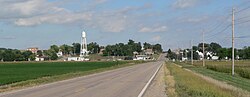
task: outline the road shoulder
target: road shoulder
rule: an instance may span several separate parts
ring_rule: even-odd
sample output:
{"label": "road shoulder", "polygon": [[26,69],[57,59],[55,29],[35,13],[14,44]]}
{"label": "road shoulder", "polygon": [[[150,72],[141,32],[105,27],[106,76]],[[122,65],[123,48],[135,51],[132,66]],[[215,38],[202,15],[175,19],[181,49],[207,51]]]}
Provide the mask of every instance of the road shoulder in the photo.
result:
{"label": "road shoulder", "polygon": [[167,97],[166,94],[165,89],[164,74],[164,66],[162,66],[154,79],[147,90],[146,91],[143,97]]}

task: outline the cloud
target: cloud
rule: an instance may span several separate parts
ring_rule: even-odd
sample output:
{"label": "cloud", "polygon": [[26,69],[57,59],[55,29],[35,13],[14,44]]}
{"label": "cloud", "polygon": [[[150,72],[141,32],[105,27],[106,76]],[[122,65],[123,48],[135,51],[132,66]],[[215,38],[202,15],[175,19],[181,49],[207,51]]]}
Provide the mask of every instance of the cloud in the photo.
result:
{"label": "cloud", "polygon": [[150,6],[149,4],[145,4],[145,5],[138,7],[126,7],[119,9],[104,11],[94,11],[80,12],[78,13],[74,12],[70,12],[66,11],[58,13],[51,14],[47,14],[35,16],[33,16],[25,18],[20,18],[15,21],[14,24],[20,26],[31,26],[43,24],[47,23],[54,24],[60,24],[77,23],[81,23],[79,24],[89,28],[94,28],[99,30],[103,32],[121,32],[127,29],[127,27],[132,25],[134,21],[133,20],[131,15],[135,12],[139,10],[143,10],[149,8]]}
{"label": "cloud", "polygon": [[54,6],[57,4],[55,3],[49,2],[45,0],[11,0],[9,1],[5,0],[7,1],[1,1],[0,4],[0,19],[9,19],[22,18],[35,16],[40,15],[55,13],[65,12],[67,10],[65,9],[60,7]]}
{"label": "cloud", "polygon": [[107,2],[109,0],[94,0],[95,4],[99,4]]}
{"label": "cloud", "polygon": [[[93,6],[99,5],[107,2],[110,0],[94,0],[90,2],[85,6],[84,5],[84,10],[77,10],[64,8],[64,3],[66,7],[69,2],[71,1],[67,0],[56,0],[52,2],[47,0],[8,0],[4,1],[0,1],[0,8],[3,10],[0,10],[0,21],[5,22],[11,23],[18,26],[24,26],[26,27],[31,26],[35,26],[43,24],[74,24],[82,27],[83,26],[89,28],[96,29],[102,32],[122,32],[128,29],[135,29],[134,27],[140,22],[136,22],[142,17],[138,13],[138,11],[142,11],[150,8],[153,6],[149,3],[139,6],[124,6],[123,8],[117,9],[102,10],[96,9]],[[167,29],[163,27],[161,28],[154,28],[154,31],[161,32]]]}
{"label": "cloud", "polygon": [[154,36],[152,39],[153,42],[157,42],[161,40],[161,36]]}
{"label": "cloud", "polygon": [[71,23],[79,21],[89,20],[93,19],[91,18],[92,14],[90,13],[78,13],[76,14],[67,13],[63,14],[51,14],[47,15],[39,16],[28,18],[21,18],[15,21],[14,23],[19,26],[31,26],[38,25],[44,23],[60,24]]}
{"label": "cloud", "polygon": [[199,4],[200,0],[177,0],[173,3],[172,7],[173,5],[173,8],[178,9],[182,9],[194,7],[195,5]]}
{"label": "cloud", "polygon": [[167,26],[161,26],[159,27],[150,27],[152,28],[148,27],[144,27],[142,28],[137,32],[165,32],[169,29],[168,28]]}
{"label": "cloud", "polygon": [[0,37],[0,39],[5,40],[9,40],[16,39],[16,37],[12,36],[2,36],[4,37]]}
{"label": "cloud", "polygon": [[[201,23],[207,20],[209,20],[209,16],[203,15],[205,16],[194,16],[196,17],[192,16],[192,17],[187,16],[179,18],[177,21],[181,22],[190,23]],[[211,17],[212,17],[212,16],[211,15]]]}

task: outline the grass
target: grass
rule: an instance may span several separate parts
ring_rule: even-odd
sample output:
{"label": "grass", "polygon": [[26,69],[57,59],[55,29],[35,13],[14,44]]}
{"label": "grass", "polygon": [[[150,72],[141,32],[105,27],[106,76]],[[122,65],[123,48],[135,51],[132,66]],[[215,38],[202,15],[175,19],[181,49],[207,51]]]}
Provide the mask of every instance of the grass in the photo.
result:
{"label": "grass", "polygon": [[170,70],[170,74],[174,76],[175,81],[175,85],[176,91],[179,97],[236,97],[237,95],[234,91],[224,88],[218,86],[206,80],[199,76],[198,76],[191,72],[183,69],[184,68],[179,67],[173,63],[167,63],[166,67]]}
{"label": "grass", "polygon": [[[208,67],[203,67],[195,65],[196,66],[189,65],[191,64],[181,63],[176,63],[182,66],[183,68],[187,68],[191,70],[206,76],[208,76],[214,79],[224,82],[226,82],[226,83],[242,89],[245,90],[249,91],[250,93],[250,80],[246,78],[244,78],[237,74],[234,76],[233,77],[230,73],[220,72],[216,70],[208,69],[206,68]],[[227,62],[222,62],[222,64],[224,64]],[[221,62],[216,62],[219,63]]]}
{"label": "grass", "polygon": [[0,84],[1,82],[0,88],[0,92],[11,90],[17,88],[25,87],[29,86],[33,86],[41,84],[63,80],[71,78],[85,75],[100,72],[117,68],[126,66],[130,66],[135,64],[137,63],[141,63],[141,61],[122,61],[120,62],[49,62],[29,63],[0,63]]}
{"label": "grass", "polygon": [[166,65],[165,67],[166,63],[164,66],[164,70],[165,78],[164,76],[165,82],[165,86],[166,84],[165,90],[166,88],[166,94],[170,97],[177,97],[177,94],[175,90],[175,82],[174,78],[170,73],[169,69],[167,67]]}
{"label": "grass", "polygon": [[[206,67],[211,70],[212,70],[220,72],[229,73],[233,72],[230,70],[232,70],[231,61],[206,61]],[[240,76],[244,78],[246,78],[250,79],[250,61],[248,60],[238,60],[236,61],[235,62],[235,72]],[[202,62],[200,61],[198,61],[194,63],[194,65],[199,66],[201,66]]]}

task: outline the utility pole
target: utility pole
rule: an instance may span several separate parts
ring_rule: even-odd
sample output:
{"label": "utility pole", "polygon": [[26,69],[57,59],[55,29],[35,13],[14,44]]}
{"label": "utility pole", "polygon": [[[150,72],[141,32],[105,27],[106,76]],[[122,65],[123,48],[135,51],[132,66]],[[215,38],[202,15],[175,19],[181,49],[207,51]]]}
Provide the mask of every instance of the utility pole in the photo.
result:
{"label": "utility pole", "polygon": [[190,41],[191,45],[191,63],[193,66],[193,40]]}
{"label": "utility pole", "polygon": [[235,19],[234,20],[235,16],[234,18],[235,10],[233,7],[232,12],[232,75],[234,75],[234,64],[235,66],[234,62],[235,58],[234,57],[234,39],[235,41],[234,37],[235,39],[234,34],[234,29],[235,31],[234,27],[234,23]]}
{"label": "utility pole", "polygon": [[204,29],[203,31],[202,36],[203,40],[202,38],[203,42],[203,68],[205,65],[205,55],[204,42]]}
{"label": "utility pole", "polygon": [[185,58],[186,58],[185,62],[189,61],[186,59],[188,59],[187,56],[187,50],[185,50]]}

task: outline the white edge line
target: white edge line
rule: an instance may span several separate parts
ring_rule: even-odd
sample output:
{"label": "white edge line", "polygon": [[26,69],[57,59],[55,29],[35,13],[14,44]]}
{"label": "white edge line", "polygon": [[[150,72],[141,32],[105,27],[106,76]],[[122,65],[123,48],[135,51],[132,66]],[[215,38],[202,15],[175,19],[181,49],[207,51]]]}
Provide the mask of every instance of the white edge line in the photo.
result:
{"label": "white edge line", "polygon": [[153,75],[144,87],[140,93],[137,97],[142,97],[144,94],[146,90],[149,86],[149,85],[155,77],[162,65],[163,64],[161,64]]}

